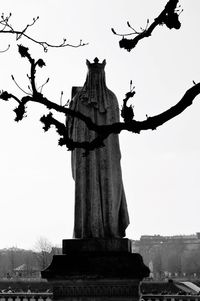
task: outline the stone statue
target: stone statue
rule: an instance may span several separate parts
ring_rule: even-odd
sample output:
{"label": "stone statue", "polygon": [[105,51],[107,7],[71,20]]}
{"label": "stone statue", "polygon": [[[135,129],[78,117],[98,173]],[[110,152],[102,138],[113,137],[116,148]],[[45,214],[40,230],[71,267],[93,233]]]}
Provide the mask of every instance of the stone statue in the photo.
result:
{"label": "stone statue", "polygon": [[[74,238],[121,238],[125,236],[125,230],[129,223],[129,219],[125,195],[123,186],[120,161],[121,156],[120,152],[118,134],[111,134],[105,141],[105,146],[89,152],[88,156],[83,156],[85,150],[81,149],[75,149],[72,153],[72,175],[75,182],[75,209]],[[72,99],[70,106],[71,109],[78,111],[91,118],[93,122],[99,125],[111,124],[119,121],[119,111],[117,99],[114,93],[108,89],[106,85],[104,68],[106,64],[105,59],[101,64],[96,57],[93,64],[86,60],[88,71],[86,81],[83,87],[78,89],[78,91]],[[74,141],[89,141],[93,140],[95,136],[95,132],[89,131],[84,122],[76,118],[68,117],[67,124],[69,132]]]}

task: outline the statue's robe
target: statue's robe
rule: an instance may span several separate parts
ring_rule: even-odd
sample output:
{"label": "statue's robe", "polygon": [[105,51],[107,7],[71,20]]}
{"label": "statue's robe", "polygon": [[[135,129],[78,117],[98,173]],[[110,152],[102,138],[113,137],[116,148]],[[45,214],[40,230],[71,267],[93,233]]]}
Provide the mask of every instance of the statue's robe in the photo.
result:
{"label": "statue's robe", "polygon": [[[72,153],[72,173],[75,184],[75,210],[74,233],[74,238],[98,238],[125,237],[125,230],[129,224],[129,220],[125,195],[123,187],[120,160],[121,158],[118,135],[112,134],[104,141],[105,146],[89,152],[88,156],[83,156],[85,149],[75,149]],[[115,94],[106,87],[104,70],[105,60],[101,65],[97,62],[92,64],[87,60],[88,72],[85,84],[76,94],[72,100],[70,108],[80,112],[86,116],[90,117],[93,122],[99,125],[108,125],[119,121],[119,113],[118,102]],[[92,141],[96,136],[95,132],[89,130],[84,122],[76,118],[68,117],[67,122],[68,130],[74,141]]]}

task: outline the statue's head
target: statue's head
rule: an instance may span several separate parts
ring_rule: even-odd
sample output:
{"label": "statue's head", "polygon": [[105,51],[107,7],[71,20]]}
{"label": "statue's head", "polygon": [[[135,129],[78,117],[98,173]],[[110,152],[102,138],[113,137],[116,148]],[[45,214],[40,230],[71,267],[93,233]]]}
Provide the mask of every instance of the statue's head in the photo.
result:
{"label": "statue's head", "polygon": [[106,64],[106,60],[105,59],[101,62],[103,63],[99,63],[99,59],[97,57],[94,59],[94,63],[90,63],[90,61],[88,60],[86,60],[86,64],[88,67],[89,71],[96,72],[101,71],[99,70],[104,70],[104,68]]}
{"label": "statue's head", "polygon": [[86,64],[88,68],[88,70],[86,80],[84,86],[82,90],[82,96],[84,93],[84,97],[82,97],[82,101],[93,106],[101,112],[104,113],[110,105],[108,99],[108,88],[106,87],[105,74],[104,68],[106,64],[106,60],[104,59],[100,64],[98,59],[97,56],[91,64],[89,60],[86,60]]}

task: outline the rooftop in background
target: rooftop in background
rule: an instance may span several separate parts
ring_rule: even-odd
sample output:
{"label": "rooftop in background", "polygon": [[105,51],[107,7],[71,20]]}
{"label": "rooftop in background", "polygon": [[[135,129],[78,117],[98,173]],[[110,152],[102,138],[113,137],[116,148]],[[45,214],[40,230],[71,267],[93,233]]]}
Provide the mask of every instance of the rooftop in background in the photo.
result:
{"label": "rooftop in background", "polygon": [[168,236],[164,236],[157,234],[159,235],[142,235],[140,238],[140,242],[145,241],[150,241],[165,242],[169,240],[192,240],[196,241],[200,240],[200,232],[195,233],[197,234],[185,235],[178,235]]}

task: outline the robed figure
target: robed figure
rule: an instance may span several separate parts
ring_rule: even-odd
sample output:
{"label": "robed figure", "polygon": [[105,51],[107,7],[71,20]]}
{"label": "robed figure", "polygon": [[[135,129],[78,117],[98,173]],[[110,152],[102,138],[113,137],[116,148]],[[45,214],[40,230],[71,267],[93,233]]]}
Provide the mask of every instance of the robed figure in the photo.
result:
{"label": "robed figure", "polygon": [[[120,162],[121,157],[118,134],[111,134],[104,142],[106,146],[90,151],[88,155],[84,156],[85,149],[78,148],[72,151],[72,175],[75,182],[75,207],[74,238],[121,238],[125,236],[125,230],[129,224],[129,220],[126,201],[122,179],[121,167]],[[92,64],[86,60],[88,71],[86,81],[83,87],[79,88],[77,92],[71,101],[70,108],[79,112],[90,118],[95,123],[99,125],[108,125],[119,121],[119,110],[117,98],[114,93],[107,88],[105,80],[105,74],[104,69],[106,62],[99,63],[97,57]],[[70,136],[75,141],[92,141],[96,135],[94,131],[89,130],[84,122],[77,118],[68,117],[67,122],[67,126]]]}

